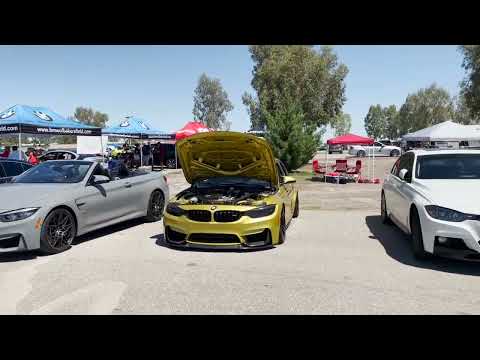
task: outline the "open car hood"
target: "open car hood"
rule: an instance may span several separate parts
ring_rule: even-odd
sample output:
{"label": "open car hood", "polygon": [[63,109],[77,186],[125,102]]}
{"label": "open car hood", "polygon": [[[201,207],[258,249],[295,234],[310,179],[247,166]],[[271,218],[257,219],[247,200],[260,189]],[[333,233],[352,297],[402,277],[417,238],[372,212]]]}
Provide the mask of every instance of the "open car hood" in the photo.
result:
{"label": "open car hood", "polygon": [[254,178],[267,181],[276,186],[278,182],[275,161],[272,151],[266,140],[253,135],[236,132],[229,132],[213,131],[215,132],[200,133],[179,141],[176,145],[179,158],[186,180],[191,184],[198,180],[219,176],[241,176]]}

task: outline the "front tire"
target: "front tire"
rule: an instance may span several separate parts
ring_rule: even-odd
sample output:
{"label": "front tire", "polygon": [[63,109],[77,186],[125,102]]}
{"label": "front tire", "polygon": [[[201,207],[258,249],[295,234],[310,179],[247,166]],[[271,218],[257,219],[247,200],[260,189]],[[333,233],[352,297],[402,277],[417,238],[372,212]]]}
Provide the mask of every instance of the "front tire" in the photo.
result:
{"label": "front tire", "polygon": [[286,238],[286,227],[285,212],[284,207],[282,210],[280,222],[280,226],[279,235],[278,244],[282,244],[285,242]]}
{"label": "front tire", "polygon": [[400,154],[401,153],[397,150],[395,149],[390,152],[390,157],[398,157]]}
{"label": "front tire", "polygon": [[59,253],[69,249],[76,235],[76,223],[73,214],[68,210],[64,208],[59,208],[53,210],[48,214],[43,223],[40,236],[40,247],[39,251],[43,254],[50,255]]}
{"label": "front tire", "polygon": [[299,204],[298,193],[297,195],[295,205],[294,211],[292,216],[293,218],[297,218],[299,215]]}
{"label": "front tire", "polygon": [[388,215],[386,200],[384,192],[382,190],[381,199],[381,211],[382,223],[385,224],[390,224],[392,223],[390,218]]}
{"label": "front tire", "polygon": [[410,216],[411,235],[412,247],[414,256],[419,260],[423,260],[429,257],[429,253],[427,253],[424,249],[423,237],[422,232],[420,220],[417,210],[414,208],[412,208]]}
{"label": "front tire", "polygon": [[363,150],[361,150],[357,152],[357,157],[364,157],[366,156],[366,152]]}
{"label": "front tire", "polygon": [[148,206],[147,215],[145,218],[145,222],[155,222],[161,220],[163,212],[165,205],[165,199],[162,191],[156,190],[152,192],[150,197]]}

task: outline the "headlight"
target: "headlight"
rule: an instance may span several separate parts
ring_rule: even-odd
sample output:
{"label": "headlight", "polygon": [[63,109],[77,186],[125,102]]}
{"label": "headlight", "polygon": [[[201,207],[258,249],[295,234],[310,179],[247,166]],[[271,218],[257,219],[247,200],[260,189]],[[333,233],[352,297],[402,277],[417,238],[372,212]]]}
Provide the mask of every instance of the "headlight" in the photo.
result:
{"label": "headlight", "polygon": [[445,221],[456,222],[462,222],[466,220],[471,219],[476,216],[472,215],[466,214],[450,209],[433,205],[428,205],[424,207],[428,213],[432,218]]}
{"label": "headlight", "polygon": [[166,212],[169,214],[176,216],[181,216],[185,214],[186,212],[175,203],[170,203],[167,205]]}
{"label": "headlight", "polygon": [[271,205],[268,205],[253,209],[245,212],[244,215],[253,218],[258,218],[268,216],[274,213],[276,206],[275,204]]}
{"label": "headlight", "polygon": [[0,213],[0,221],[3,222],[11,222],[25,219],[31,216],[35,213],[36,213],[39,208],[23,208],[25,209],[20,209],[6,212]]}

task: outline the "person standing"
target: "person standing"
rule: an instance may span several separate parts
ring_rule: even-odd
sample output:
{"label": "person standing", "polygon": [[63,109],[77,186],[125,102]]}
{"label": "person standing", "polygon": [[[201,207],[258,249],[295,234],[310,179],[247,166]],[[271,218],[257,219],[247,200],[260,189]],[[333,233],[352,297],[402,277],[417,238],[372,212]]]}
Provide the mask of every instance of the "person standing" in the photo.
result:
{"label": "person standing", "polygon": [[31,150],[29,153],[28,158],[28,162],[32,165],[37,165],[39,163],[38,158],[37,158],[34,150]]}
{"label": "person standing", "polygon": [[142,166],[148,166],[150,161],[151,153],[151,147],[150,142],[147,142],[147,144],[143,145],[142,150],[142,159],[143,161]]}
{"label": "person standing", "polygon": [[0,157],[5,158],[9,158],[10,152],[10,146],[5,146],[5,147],[4,151],[0,154]]}
{"label": "person standing", "polygon": [[11,159],[16,160],[20,160],[27,161],[28,159],[26,155],[23,150],[19,149],[18,146],[12,146],[12,152],[10,153],[8,158]]}
{"label": "person standing", "polygon": [[136,144],[133,153],[133,158],[134,162],[133,167],[136,168],[140,167],[141,166],[140,159],[140,145],[138,144]]}

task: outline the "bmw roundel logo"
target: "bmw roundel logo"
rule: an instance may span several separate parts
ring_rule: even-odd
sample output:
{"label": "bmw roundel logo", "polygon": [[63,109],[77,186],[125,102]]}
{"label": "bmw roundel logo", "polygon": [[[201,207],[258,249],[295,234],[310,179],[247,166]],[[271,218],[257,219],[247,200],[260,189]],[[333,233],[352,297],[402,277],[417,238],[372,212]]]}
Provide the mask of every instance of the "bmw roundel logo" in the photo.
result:
{"label": "bmw roundel logo", "polygon": [[128,120],[126,120],[120,124],[120,127],[128,127],[130,124]]}
{"label": "bmw roundel logo", "polygon": [[0,114],[0,119],[5,119],[10,117],[16,114],[15,109],[12,108]]}
{"label": "bmw roundel logo", "polygon": [[214,210],[218,207],[214,206],[212,206],[210,209],[213,211]]}
{"label": "bmw roundel logo", "polygon": [[53,121],[52,117],[45,113],[44,112],[35,110],[34,113],[36,116],[43,120],[48,121]]}

